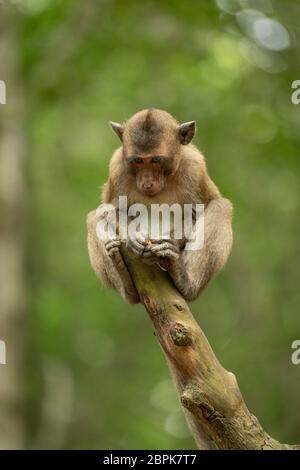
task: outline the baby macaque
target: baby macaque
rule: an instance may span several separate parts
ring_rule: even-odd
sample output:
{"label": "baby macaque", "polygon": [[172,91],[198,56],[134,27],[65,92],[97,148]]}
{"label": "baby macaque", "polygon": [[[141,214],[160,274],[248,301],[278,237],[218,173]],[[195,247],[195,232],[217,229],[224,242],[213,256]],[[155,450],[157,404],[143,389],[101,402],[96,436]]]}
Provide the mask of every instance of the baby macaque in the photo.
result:
{"label": "baby macaque", "polygon": [[[110,163],[108,180],[104,186],[102,202],[110,205],[120,211],[120,196],[127,196],[127,205],[142,204],[146,207],[165,204],[171,206],[204,205],[204,223],[203,244],[198,249],[188,250],[186,234],[179,239],[172,236],[166,237],[163,232],[160,236],[152,237],[147,233],[136,231],[128,232],[125,242],[119,232],[104,239],[99,238],[96,228],[99,221],[99,211],[93,211],[88,216],[88,247],[91,264],[97,275],[104,283],[115,288],[129,303],[138,303],[140,299],[120,251],[121,243],[125,243],[128,249],[140,258],[141,262],[155,263],[167,271],[174,285],[187,301],[196,299],[212,277],[224,267],[232,248],[232,206],[229,200],[223,198],[208,174],[204,158],[200,151],[191,143],[196,130],[196,122],[192,121],[180,124],[167,112],[155,109],[139,111],[123,124],[112,122],[111,126],[123,144],[114,153]],[[195,222],[191,228],[194,232],[198,230]]]}

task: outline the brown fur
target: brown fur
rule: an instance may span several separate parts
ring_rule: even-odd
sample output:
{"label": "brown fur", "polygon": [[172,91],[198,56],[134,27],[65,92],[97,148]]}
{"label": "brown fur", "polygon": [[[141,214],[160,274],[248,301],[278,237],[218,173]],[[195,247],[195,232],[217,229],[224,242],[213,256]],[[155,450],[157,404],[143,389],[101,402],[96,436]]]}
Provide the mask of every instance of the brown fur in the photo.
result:
{"label": "brown fur", "polygon": [[[222,198],[218,189],[208,175],[205,160],[200,151],[192,144],[182,145],[180,137],[180,125],[170,114],[164,111],[150,109],[142,111],[136,114],[122,126],[118,125],[117,134],[122,140],[122,146],[114,152],[109,167],[109,177],[103,189],[102,198],[103,202],[112,204],[117,208],[119,196],[127,195],[128,199],[128,205],[139,202],[146,205],[167,203],[192,204],[201,203],[205,204],[205,227],[204,248],[196,252],[181,251],[177,261],[169,259],[168,270],[175,285],[185,298],[189,300],[196,298],[213,275],[223,267],[230,253],[232,242],[232,232],[231,228],[232,210],[231,202]],[[117,269],[112,267],[112,262],[100,241],[90,232],[95,229],[96,213],[89,214],[89,249],[91,262],[97,274],[106,284],[111,285],[119,291],[123,297],[132,302],[138,301],[138,297],[124,262],[120,269],[120,253],[118,258]],[[148,158],[154,155],[161,155],[167,157],[168,171],[163,175],[165,182],[163,189],[154,196],[150,196],[140,191],[137,186],[136,174],[128,170],[126,159],[129,155]]]}
{"label": "brown fur", "polygon": [[117,204],[120,195],[127,195],[129,205],[138,202],[147,205],[154,203],[191,203],[202,203],[206,204],[212,199],[220,196],[220,192],[208,175],[204,158],[198,149],[194,145],[190,144],[180,148],[180,153],[175,160],[177,164],[176,170],[167,180],[167,184],[161,193],[156,196],[154,201],[152,197],[148,197],[140,193],[135,186],[134,181],[135,177],[131,174],[126,174],[122,147],[115,151],[112,157],[109,168],[109,178],[103,189],[102,196],[103,202],[108,203]]}

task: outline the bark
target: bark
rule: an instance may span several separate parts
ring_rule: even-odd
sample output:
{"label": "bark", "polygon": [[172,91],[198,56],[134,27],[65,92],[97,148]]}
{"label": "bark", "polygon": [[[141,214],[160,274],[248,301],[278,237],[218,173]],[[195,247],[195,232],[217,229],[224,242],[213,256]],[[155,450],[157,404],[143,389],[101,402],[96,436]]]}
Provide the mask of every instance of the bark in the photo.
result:
{"label": "bark", "polygon": [[216,357],[207,339],[198,324],[195,320],[185,301],[171,283],[167,274],[155,266],[149,266],[142,263],[123,249],[122,253],[140,296],[141,300],[148,312],[153,324],[156,336],[162,348],[171,371],[178,394],[186,416],[189,427],[198,447],[202,449],[237,449],[270,450],[300,449],[300,446],[282,444],[268,435],[263,429],[258,420],[248,409],[241,394],[234,374],[224,369]]}

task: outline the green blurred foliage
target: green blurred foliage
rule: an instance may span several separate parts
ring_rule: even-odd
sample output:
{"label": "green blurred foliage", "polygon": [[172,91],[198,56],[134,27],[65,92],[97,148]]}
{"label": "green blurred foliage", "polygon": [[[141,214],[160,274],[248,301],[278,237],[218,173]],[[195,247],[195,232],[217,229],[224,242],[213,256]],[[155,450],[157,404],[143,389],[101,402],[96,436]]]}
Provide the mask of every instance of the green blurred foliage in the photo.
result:
{"label": "green blurred foliage", "polygon": [[[86,246],[85,215],[99,204],[100,186],[106,181],[110,156],[118,144],[108,125],[109,120],[123,121],[138,110],[151,106],[168,110],[180,121],[197,120],[198,132],[195,142],[205,153],[210,174],[223,193],[232,200],[235,208],[233,253],[224,272],[215,279],[192,307],[222,364],[236,374],[246,401],[270,434],[284,442],[295,442],[300,434],[300,417],[292,409],[297,409],[300,386],[300,368],[291,364],[291,342],[300,336],[299,305],[299,188],[300,108],[291,104],[291,82],[300,78],[299,58],[300,48],[299,22],[300,4],[294,1],[225,0],[201,2],[174,0],[157,1],[117,0],[15,0],[22,83],[26,98],[27,170],[30,192],[30,252],[28,258],[28,286],[30,297],[27,371],[29,432],[28,443],[30,447],[161,449],[194,448],[175,394],[164,359],[143,308],[127,306],[116,293],[100,286],[89,264]],[[289,32],[290,48],[274,51],[259,44],[235,14],[256,9],[277,20]]]}

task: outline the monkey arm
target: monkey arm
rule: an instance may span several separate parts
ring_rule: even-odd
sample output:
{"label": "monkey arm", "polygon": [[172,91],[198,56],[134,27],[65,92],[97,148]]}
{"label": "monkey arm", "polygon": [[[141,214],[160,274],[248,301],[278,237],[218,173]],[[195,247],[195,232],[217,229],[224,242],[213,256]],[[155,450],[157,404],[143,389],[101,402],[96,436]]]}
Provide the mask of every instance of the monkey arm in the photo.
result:
{"label": "monkey arm", "polygon": [[205,209],[204,216],[204,244],[203,248],[196,251],[189,251],[183,250],[177,259],[170,260],[168,271],[176,287],[186,300],[194,300],[200,293],[212,277],[215,274],[223,268],[227,260],[231,250],[232,244],[232,206],[229,200],[222,198],[217,198],[210,201]]}
{"label": "monkey arm", "polygon": [[91,265],[99,279],[106,285],[112,287],[120,293],[122,297],[130,303],[136,303],[140,302],[139,296],[133,282],[123,258],[120,252],[121,241],[117,238],[104,242],[97,236],[96,229],[99,218],[96,213],[96,211],[93,211],[88,214],[87,220],[88,234],[88,248]]}

